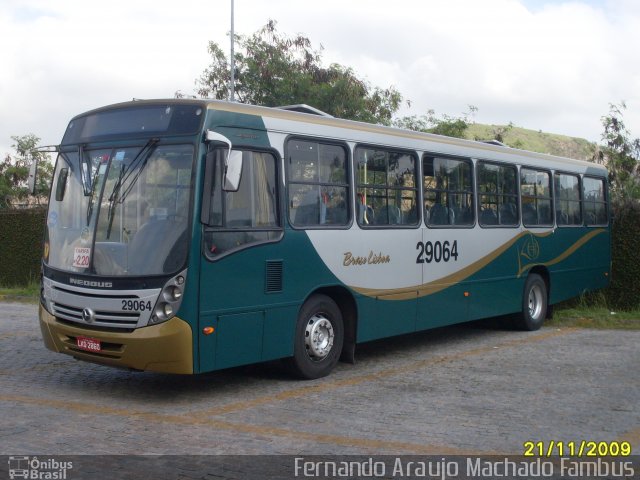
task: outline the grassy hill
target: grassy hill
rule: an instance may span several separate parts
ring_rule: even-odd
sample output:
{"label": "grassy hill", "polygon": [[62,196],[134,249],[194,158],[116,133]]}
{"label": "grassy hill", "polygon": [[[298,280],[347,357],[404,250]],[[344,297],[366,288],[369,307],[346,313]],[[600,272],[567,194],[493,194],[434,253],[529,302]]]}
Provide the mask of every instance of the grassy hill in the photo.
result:
{"label": "grassy hill", "polygon": [[506,145],[516,148],[566,157],[583,160],[589,160],[593,155],[595,148],[595,144],[585,139],[531,130],[513,126],[513,127],[497,125],[471,124],[467,131],[467,138],[474,140],[490,140],[495,138],[495,132],[506,131],[503,136]]}

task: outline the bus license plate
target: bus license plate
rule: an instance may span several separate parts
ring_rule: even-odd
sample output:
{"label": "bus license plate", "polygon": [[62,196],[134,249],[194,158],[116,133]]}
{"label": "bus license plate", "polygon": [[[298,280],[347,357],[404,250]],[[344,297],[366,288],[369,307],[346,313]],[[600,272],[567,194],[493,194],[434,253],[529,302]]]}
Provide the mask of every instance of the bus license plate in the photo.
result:
{"label": "bus license plate", "polygon": [[93,352],[101,352],[101,344],[100,340],[84,337],[76,337],[76,344],[78,348],[86,351]]}

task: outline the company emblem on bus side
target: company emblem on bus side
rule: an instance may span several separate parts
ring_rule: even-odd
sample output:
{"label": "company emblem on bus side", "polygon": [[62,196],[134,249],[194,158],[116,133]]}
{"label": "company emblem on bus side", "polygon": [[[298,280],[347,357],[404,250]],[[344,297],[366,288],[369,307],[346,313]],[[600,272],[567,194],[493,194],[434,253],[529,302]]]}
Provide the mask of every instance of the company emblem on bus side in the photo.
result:
{"label": "company emblem on bus side", "polygon": [[92,309],[88,308],[84,308],[82,312],[82,317],[83,321],[87,323],[91,323],[94,321],[95,317],[95,313]]}

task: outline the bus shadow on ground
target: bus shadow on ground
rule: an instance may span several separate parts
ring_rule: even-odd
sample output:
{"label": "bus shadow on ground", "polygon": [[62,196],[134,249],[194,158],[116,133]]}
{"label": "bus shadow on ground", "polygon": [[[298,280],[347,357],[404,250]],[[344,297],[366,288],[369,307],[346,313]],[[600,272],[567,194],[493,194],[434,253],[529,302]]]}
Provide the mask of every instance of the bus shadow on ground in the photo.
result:
{"label": "bus shadow on ground", "polygon": [[[175,375],[133,371],[79,362],[56,367],[68,371],[57,378],[56,383],[72,390],[82,391],[95,390],[103,397],[112,398],[122,397],[160,404],[187,398],[193,401],[240,396],[257,388],[271,387],[275,393],[288,384],[313,385],[327,381],[326,378],[310,381],[302,381],[291,375],[282,359],[269,362],[237,367],[198,375]],[[356,360],[354,365],[340,363],[329,379],[334,375],[344,375],[361,370],[363,374],[382,363],[386,365],[405,362],[408,358],[418,358],[428,352],[436,352],[440,355],[445,355],[458,345],[474,344],[501,331],[506,333],[508,319],[501,317],[487,319],[401,335],[360,344],[356,348]]]}

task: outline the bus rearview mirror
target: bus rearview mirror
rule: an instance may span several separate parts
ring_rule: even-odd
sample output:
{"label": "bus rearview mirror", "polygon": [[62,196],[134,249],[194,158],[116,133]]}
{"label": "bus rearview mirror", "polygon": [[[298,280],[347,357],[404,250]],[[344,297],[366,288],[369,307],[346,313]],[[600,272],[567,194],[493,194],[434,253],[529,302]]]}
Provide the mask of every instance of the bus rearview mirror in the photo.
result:
{"label": "bus rearview mirror", "polygon": [[59,174],[56,185],[55,196],[56,201],[62,201],[64,197],[66,188],[67,180],[69,169],[67,168],[62,168]]}
{"label": "bus rearview mirror", "polygon": [[225,162],[225,173],[223,190],[236,192],[239,188],[242,172],[243,161],[242,158],[242,152],[233,150],[229,154]]}

